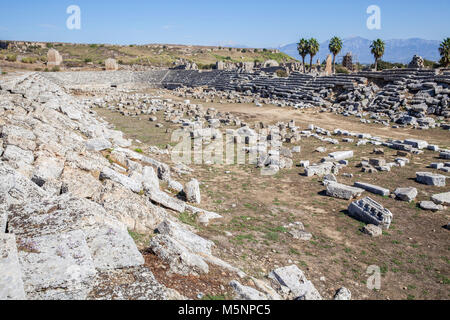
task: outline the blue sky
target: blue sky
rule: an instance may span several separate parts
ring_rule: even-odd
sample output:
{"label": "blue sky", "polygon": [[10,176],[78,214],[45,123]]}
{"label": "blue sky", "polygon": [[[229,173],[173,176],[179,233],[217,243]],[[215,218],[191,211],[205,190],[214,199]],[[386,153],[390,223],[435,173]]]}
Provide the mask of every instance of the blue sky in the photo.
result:
{"label": "blue sky", "polygon": [[[322,42],[335,35],[343,37],[360,36],[370,39],[381,38],[386,39],[409,38],[417,37],[432,40],[440,40],[450,35],[450,0],[430,0],[426,1],[410,0],[281,0],[225,0],[219,1],[189,0],[129,0],[125,1],[109,0],[33,0],[7,1],[1,0],[0,5],[0,40],[54,41],[69,42],[131,44],[160,43],[214,45],[245,45],[253,47],[274,47],[298,41],[299,37],[316,37]],[[367,30],[366,23],[368,16],[366,10],[369,5],[377,5],[381,8],[382,30]],[[66,10],[69,5],[78,5],[81,9],[81,30],[67,30],[66,23],[68,16]]]}

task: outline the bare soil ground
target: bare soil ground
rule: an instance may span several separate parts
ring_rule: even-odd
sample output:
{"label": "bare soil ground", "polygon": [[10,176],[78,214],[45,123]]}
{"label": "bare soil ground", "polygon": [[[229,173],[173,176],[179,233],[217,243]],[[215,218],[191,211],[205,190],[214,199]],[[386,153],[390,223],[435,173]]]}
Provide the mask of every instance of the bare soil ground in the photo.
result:
{"label": "bare soil ground", "polygon": [[[432,162],[437,162],[436,154],[428,151],[421,155],[412,155],[410,164],[403,168],[393,168],[392,172],[363,173],[356,166],[363,157],[380,157],[372,154],[374,146],[358,146],[354,143],[326,144],[312,138],[304,138],[296,144],[283,144],[287,147],[300,145],[303,152],[294,155],[294,166],[302,160],[318,161],[325,155],[313,152],[318,146],[326,146],[327,153],[340,150],[355,150],[355,156],[341,173],[353,173],[353,178],[338,177],[339,182],[350,185],[357,181],[367,182],[388,188],[393,191],[398,187],[414,186],[420,191],[415,203],[409,203],[367,193],[363,195],[369,196],[393,212],[394,218],[390,229],[378,238],[372,238],[361,233],[362,224],[347,215],[348,201],[335,199],[323,195],[324,187],[319,178],[302,176],[303,169],[296,166],[289,170],[282,170],[274,176],[263,176],[253,165],[190,165],[195,170],[193,176],[202,182],[202,208],[217,212],[224,217],[205,227],[190,221],[200,235],[212,240],[216,243],[215,255],[245,271],[256,278],[263,278],[274,268],[294,264],[298,265],[315,285],[324,298],[331,298],[337,289],[344,286],[350,289],[354,299],[450,299],[450,232],[442,227],[450,221],[449,209],[436,213],[421,210],[416,203],[429,199],[431,195],[450,191],[450,186],[441,188],[421,185],[414,181],[416,171],[436,172],[426,167]],[[268,123],[295,119],[298,126],[305,129],[310,123],[331,130],[338,128],[385,137],[402,139],[412,137],[426,140],[444,147],[450,147],[450,134],[438,128],[425,131],[410,129],[394,129],[377,125],[362,124],[358,119],[311,111],[299,111],[271,106],[260,108],[251,105],[207,103],[192,101],[222,111],[234,112],[249,123],[262,121]],[[143,141],[142,145],[135,145],[146,152],[146,146],[154,145],[162,147],[170,143],[170,134],[165,133],[177,127],[162,121],[163,113],[156,115],[165,128],[158,128],[146,118],[128,118],[100,108],[98,114],[115,125],[129,137]],[[314,237],[311,241],[294,240],[283,226],[300,220]],[[369,290],[366,285],[369,276],[365,272],[370,265],[379,265],[382,275],[381,290]],[[214,283],[212,293],[204,289],[204,293],[227,298],[228,291]],[[170,279],[168,283],[180,289],[189,279]],[[147,256],[147,262],[158,275],[159,264],[154,261],[154,256]],[[385,148],[385,160],[392,161],[396,156],[396,151]],[[182,183],[189,182],[191,176],[176,177]],[[194,297],[194,292],[182,290],[188,297]],[[180,100],[167,92],[166,97]],[[170,163],[169,157],[165,156],[164,160]]]}

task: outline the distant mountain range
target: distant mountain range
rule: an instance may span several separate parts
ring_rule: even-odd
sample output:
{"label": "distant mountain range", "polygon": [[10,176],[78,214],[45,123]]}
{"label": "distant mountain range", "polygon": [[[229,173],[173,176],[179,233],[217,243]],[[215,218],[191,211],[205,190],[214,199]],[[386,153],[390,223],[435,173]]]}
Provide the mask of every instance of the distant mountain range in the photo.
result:
{"label": "distant mountain range", "polygon": [[[427,40],[416,38],[412,38],[410,39],[399,39],[385,40],[385,54],[382,59],[382,60],[394,63],[398,62],[406,64],[410,62],[413,56],[416,54],[428,60],[437,61],[440,59],[438,49],[441,41],[433,40]],[[373,41],[359,37],[354,37],[352,38],[343,39],[343,49],[337,58],[337,62],[341,62],[343,57],[347,52],[351,52],[354,58],[354,62],[365,64],[373,63],[374,59],[370,51],[370,45]],[[297,50],[297,44],[293,43],[277,48],[281,51],[297,59],[301,59]],[[314,59],[314,63],[318,58],[321,61],[325,60],[328,54],[330,54],[328,47],[330,41],[329,40],[321,44],[319,53]]]}

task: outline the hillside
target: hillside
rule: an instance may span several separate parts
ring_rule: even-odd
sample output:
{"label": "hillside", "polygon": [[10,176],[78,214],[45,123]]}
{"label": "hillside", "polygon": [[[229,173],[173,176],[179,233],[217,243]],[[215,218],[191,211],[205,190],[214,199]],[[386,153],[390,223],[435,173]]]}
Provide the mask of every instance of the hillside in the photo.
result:
{"label": "hillside", "polygon": [[157,67],[171,67],[183,61],[195,62],[202,69],[210,69],[217,61],[238,62],[263,62],[267,60],[275,60],[279,62],[292,62],[293,58],[277,50],[218,47],[153,44],[149,45],[133,45],[125,46],[98,44],[41,43],[25,42],[9,42],[6,49],[0,49],[0,60],[11,60],[15,57],[17,62],[26,62],[44,67],[47,52],[49,48],[54,48],[62,54],[65,67],[90,67],[101,66],[105,60],[112,57],[119,61],[123,65],[139,65]]}
{"label": "hillside", "polygon": [[[401,39],[385,40],[386,45],[385,54],[383,60],[394,63],[409,63],[414,55],[417,54],[428,60],[437,61],[440,59],[438,49],[440,41],[419,39],[420,38],[413,38],[411,39]],[[349,38],[343,39],[343,48],[339,56],[337,61],[341,62],[343,55],[351,51],[357,62],[364,64],[373,63],[373,57],[370,52],[370,44],[373,41],[359,37]],[[293,43],[279,48],[280,51],[298,59],[300,59],[297,50],[297,43]],[[320,44],[320,51],[315,59],[319,59],[323,61],[329,53],[328,47],[329,43],[329,40]]]}

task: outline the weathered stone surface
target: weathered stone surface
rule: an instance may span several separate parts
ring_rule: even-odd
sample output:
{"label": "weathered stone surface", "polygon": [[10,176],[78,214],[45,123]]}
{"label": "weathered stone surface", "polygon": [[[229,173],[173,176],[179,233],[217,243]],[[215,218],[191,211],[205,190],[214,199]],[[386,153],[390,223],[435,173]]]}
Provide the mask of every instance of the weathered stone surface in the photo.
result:
{"label": "weathered stone surface", "polygon": [[135,267],[133,268],[128,268],[98,272],[93,285],[93,288],[88,297],[89,300],[147,300],[169,300],[169,294],[167,288],[158,282],[150,270],[145,267]]}
{"label": "weathered stone surface", "polygon": [[167,194],[159,190],[154,190],[150,191],[146,190],[147,194],[148,195],[150,200],[164,207],[175,211],[181,213],[185,211],[186,209],[186,203],[180,200],[173,198]]}
{"label": "weathered stone surface", "polygon": [[1,131],[1,134],[3,141],[6,145],[13,145],[22,149],[27,150],[34,151],[36,148],[36,135],[30,130],[22,127],[10,125],[4,125]]}
{"label": "weathered stone surface", "polygon": [[375,201],[368,197],[367,197],[351,203],[348,209],[350,215],[361,221],[369,224],[373,224],[381,227],[385,229],[389,229],[393,216],[391,212]]}
{"label": "weathered stone surface", "polygon": [[423,184],[435,186],[442,187],[446,186],[446,176],[427,172],[419,172],[417,173],[416,174],[416,181]]}
{"label": "weathered stone surface", "polygon": [[33,152],[32,152],[28,150],[24,150],[16,146],[12,145],[8,145],[5,150],[3,154],[3,158],[7,160],[7,161],[21,163],[32,164],[34,161],[34,157]]}
{"label": "weathered stone surface", "polygon": [[367,224],[369,225],[364,226],[362,230],[363,232],[364,233],[373,237],[377,237],[382,235],[382,230],[381,228],[377,226],[372,224]]}
{"label": "weathered stone surface", "polygon": [[16,237],[12,234],[2,234],[0,231],[0,300],[22,300],[26,299],[22,278],[22,273],[18,258],[18,254],[16,244]]}
{"label": "weathered stone surface", "polygon": [[56,157],[49,154],[40,154],[34,164],[35,167],[32,174],[32,180],[41,187],[46,183],[52,180],[58,179],[61,175],[63,171],[64,167],[64,161],[61,159]]}
{"label": "weathered stone surface", "polygon": [[436,194],[432,196],[432,201],[437,204],[448,205],[450,205],[450,192],[445,192],[447,193]]}
{"label": "weathered stone surface", "polygon": [[60,66],[63,60],[63,59],[59,52],[56,50],[52,48],[48,50],[47,57],[47,65],[50,69],[50,67],[55,67]]}
{"label": "weathered stone surface", "polygon": [[62,193],[68,192],[79,198],[85,198],[92,199],[94,196],[99,194],[102,187],[101,182],[90,173],[83,170],[74,169],[70,167],[66,167],[63,172],[61,176],[61,180],[63,184],[62,189]]}
{"label": "weathered stone surface", "polygon": [[334,300],[351,300],[352,295],[351,294],[350,290],[344,287],[343,287],[338,290],[337,291],[334,297]]}
{"label": "weathered stone surface", "polygon": [[211,241],[207,240],[187,230],[180,225],[176,223],[169,220],[166,220],[160,224],[157,229],[160,234],[168,235],[178,241],[184,244],[190,248],[193,252],[211,255],[211,249],[215,244]]}
{"label": "weathered stone surface", "polygon": [[414,55],[411,61],[408,66],[408,68],[410,68],[421,69],[425,67],[424,63],[424,59],[420,56],[416,55]]}
{"label": "weathered stone surface", "polygon": [[185,189],[186,197],[187,201],[192,203],[199,204],[201,203],[201,201],[200,186],[198,180],[194,179],[193,178],[190,182],[185,185]]}
{"label": "weathered stone surface", "polygon": [[419,205],[421,209],[429,211],[435,211],[433,212],[440,211],[444,210],[444,208],[442,205],[434,203],[433,201],[421,201]]}
{"label": "weathered stone surface", "polygon": [[159,180],[157,175],[153,167],[149,167],[147,166],[143,168],[143,172],[142,174],[144,190],[146,191],[150,190],[151,191],[155,191],[160,190]]}
{"label": "weathered stone surface", "polygon": [[110,227],[114,229],[125,229],[125,226],[115,219],[107,214],[101,206],[88,200],[75,198],[69,195],[63,195],[59,197],[41,199],[32,202],[12,205],[10,208],[9,231],[20,237],[26,237],[37,236],[61,233],[75,230],[99,227],[100,226]]}
{"label": "weathered stone surface", "polygon": [[385,188],[362,182],[356,182],[355,181],[354,186],[365,190],[371,193],[377,194],[383,196],[389,196],[390,194],[390,190]]}
{"label": "weathered stone surface", "polygon": [[167,214],[163,208],[153,205],[146,197],[138,195],[127,189],[121,185],[108,180],[100,189],[96,195],[92,200],[99,204],[111,215],[124,224],[125,224],[128,229],[142,234],[146,234],[151,232],[166,218]]}
{"label": "weathered stone surface", "polygon": [[98,138],[96,139],[91,139],[86,141],[86,148],[87,150],[96,151],[101,151],[112,148],[112,144],[106,139],[102,138]]}
{"label": "weathered stone surface", "polygon": [[450,151],[444,151],[440,152],[440,158],[445,159],[450,159]]}
{"label": "weathered stone surface", "polygon": [[324,176],[323,179],[324,183],[327,182],[337,182],[337,179],[335,175],[331,174],[328,174]]}
{"label": "weathered stone surface", "polygon": [[329,156],[330,157],[335,161],[339,161],[348,159],[353,158],[354,154],[354,152],[352,151],[338,151],[336,152],[330,153]]}
{"label": "weathered stone surface", "polygon": [[38,300],[82,300],[86,299],[88,292],[91,290],[96,273],[95,266],[90,254],[89,249],[82,231],[78,230],[72,232],[28,238],[20,238],[18,245],[20,263],[23,274],[24,287],[28,298]]}
{"label": "weathered stone surface", "polygon": [[101,206],[86,199],[71,198],[69,194],[54,198],[45,199],[40,202],[11,206],[11,217],[8,222],[10,231],[16,234],[19,239],[31,237],[56,235],[77,230],[82,230],[87,242],[95,267],[102,270],[112,268],[118,268],[136,266],[143,264],[143,259],[125,226],[106,212]]}
{"label": "weathered stone surface", "polygon": [[334,182],[330,182],[328,183],[327,184],[327,195],[331,197],[348,200],[356,198],[360,196],[365,190],[363,189],[352,187]]}
{"label": "weathered stone surface", "polygon": [[333,167],[333,163],[329,162],[326,162],[318,165],[314,165],[310,166],[305,169],[305,174],[308,178],[309,177],[316,175],[321,176],[332,173]]}
{"label": "weathered stone surface", "polygon": [[117,71],[119,68],[117,61],[114,59],[110,58],[105,60],[105,67],[106,71]]}
{"label": "weathered stone surface", "polygon": [[133,240],[126,230],[107,227],[98,227],[94,228],[84,229],[87,241],[96,269],[101,270],[105,270],[116,269],[139,266],[144,264],[144,259],[138,250]]}
{"label": "weathered stone surface", "polygon": [[168,181],[168,187],[169,189],[179,193],[183,191],[184,189],[183,185],[179,182],[175,180],[172,179]]}
{"label": "weathered stone surface", "polygon": [[303,272],[296,266],[292,265],[293,266],[284,267],[273,270],[269,275],[269,278],[274,280],[279,283],[283,287],[288,288],[296,300],[322,300],[321,296],[317,290],[311,282],[307,280]]}
{"label": "weathered stone surface", "polygon": [[333,60],[331,55],[327,55],[326,61],[326,65],[325,70],[326,75],[331,75],[333,72],[333,67],[332,62]]}
{"label": "weathered stone surface", "polygon": [[117,172],[112,169],[108,168],[110,167],[107,167],[103,168],[100,174],[100,180],[103,180],[108,179],[118,183],[136,193],[140,193],[142,190],[142,181],[137,181]]}
{"label": "weathered stone surface", "polygon": [[47,193],[30,180],[0,160],[0,177],[1,175],[0,184],[0,233],[5,232],[6,226],[11,205],[20,204],[26,202],[38,201],[48,195]]}
{"label": "weathered stone surface", "polygon": [[252,287],[244,286],[237,281],[230,281],[230,285],[234,290],[236,294],[236,300],[267,300],[267,296]]}
{"label": "weathered stone surface", "polygon": [[170,266],[170,271],[177,274],[186,275],[197,275],[207,273],[209,272],[209,266],[200,256],[194,253],[186,246],[181,242],[178,241],[166,234],[161,234],[152,238],[150,242],[150,247],[156,255]]}
{"label": "weathered stone surface", "polygon": [[312,234],[303,230],[294,229],[289,231],[289,234],[295,239],[304,241],[308,241],[312,239]]}
{"label": "weathered stone surface", "polygon": [[414,201],[418,194],[417,188],[409,187],[407,188],[397,188],[394,193],[398,199],[409,202]]}
{"label": "weathered stone surface", "polygon": [[425,140],[411,139],[408,139],[404,140],[404,143],[412,146],[415,148],[420,149],[424,149],[428,147],[428,142],[424,141]]}

